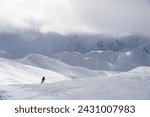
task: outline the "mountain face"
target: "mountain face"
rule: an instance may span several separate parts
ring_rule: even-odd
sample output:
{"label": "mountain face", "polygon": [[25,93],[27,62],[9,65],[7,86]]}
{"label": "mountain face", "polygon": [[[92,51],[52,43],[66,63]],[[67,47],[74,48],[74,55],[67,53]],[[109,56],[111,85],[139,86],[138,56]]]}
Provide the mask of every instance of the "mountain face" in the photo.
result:
{"label": "mountain face", "polygon": [[[60,35],[55,33],[51,33],[43,34],[36,32],[24,32],[20,33],[0,33],[0,99],[149,99],[150,96],[148,92],[150,92],[149,83],[150,85],[150,71],[149,73],[150,65],[150,39],[145,37],[132,35],[126,36],[114,36],[98,35],[80,34]],[[42,85],[40,84],[42,76],[46,76],[46,84]],[[22,96],[21,92],[26,92]]]}
{"label": "mountain face", "polygon": [[150,39],[140,36],[131,35],[125,36],[116,36],[94,35],[77,34],[67,35],[60,35],[55,33],[51,33],[43,34],[35,32],[32,33],[26,32],[22,33],[1,33],[0,36],[0,57],[12,59],[20,59],[24,57],[34,53],[52,58],[65,63],[72,66],[78,66],[86,68],[93,70],[101,70],[126,71],[130,70],[139,66],[149,66],[150,64]]}
{"label": "mountain face", "polygon": [[22,58],[30,54],[35,53],[50,56],[54,54],[64,52],[64,51],[73,52],[73,51],[81,53],[85,53],[93,51],[102,51],[111,50],[115,52],[121,52],[131,50],[137,48],[141,49],[142,50],[147,53],[150,53],[150,40],[146,38],[139,36],[124,36],[112,37],[101,35],[75,35],[65,35],[65,36],[57,34],[50,33],[46,34],[43,34],[35,32],[31,33],[26,32],[22,33],[0,33],[0,55],[1,57],[12,58]]}

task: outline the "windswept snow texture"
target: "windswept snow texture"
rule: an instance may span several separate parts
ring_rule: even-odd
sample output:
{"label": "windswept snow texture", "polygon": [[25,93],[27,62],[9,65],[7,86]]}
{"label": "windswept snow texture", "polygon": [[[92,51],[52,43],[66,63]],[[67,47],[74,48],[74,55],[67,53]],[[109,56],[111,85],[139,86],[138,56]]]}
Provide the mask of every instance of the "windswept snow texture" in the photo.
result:
{"label": "windswept snow texture", "polygon": [[[118,36],[114,37],[101,35],[88,35],[84,34],[78,35],[74,34],[70,35],[61,35],[53,33],[43,34],[36,32],[25,32],[21,33],[0,33],[0,99],[2,100],[25,99],[29,100],[38,99],[60,99],[64,100],[69,99],[69,100],[76,99],[134,99],[150,99],[150,39],[145,37],[132,35],[124,36]],[[44,75],[46,78],[45,84],[41,84],[41,80]]]}

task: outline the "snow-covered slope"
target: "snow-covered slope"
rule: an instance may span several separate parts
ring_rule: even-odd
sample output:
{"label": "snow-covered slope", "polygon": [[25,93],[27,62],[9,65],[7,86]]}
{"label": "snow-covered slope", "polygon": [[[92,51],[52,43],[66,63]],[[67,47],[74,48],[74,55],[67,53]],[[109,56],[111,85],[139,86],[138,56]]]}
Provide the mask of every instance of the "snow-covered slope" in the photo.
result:
{"label": "snow-covered slope", "polygon": [[64,52],[58,53],[52,56],[53,58],[61,61],[73,66],[79,66],[88,68],[94,70],[109,70],[126,71],[130,70],[139,66],[150,66],[150,54],[149,54],[144,51],[140,49],[135,49],[131,50],[123,52],[115,52],[111,50],[105,51],[94,51],[83,54],[80,54],[76,52]]}
{"label": "snow-covered slope", "polygon": [[3,99],[54,99],[103,99],[150,99],[150,71],[150,67],[139,67],[137,68],[132,70],[128,72],[110,75],[107,77],[103,77],[88,79],[74,79],[60,82],[42,85],[26,85],[6,86],[0,86],[1,92],[3,92],[0,97]]}
{"label": "snow-covered slope", "polygon": [[139,49],[134,49],[136,50],[132,50],[127,52],[121,53],[118,57],[116,61],[116,70],[119,70],[126,71],[130,70],[139,66],[150,66],[150,54],[148,54],[145,52]]}
{"label": "snow-covered slope", "polygon": [[43,69],[34,67],[32,66],[25,65],[17,62],[15,62],[11,60],[0,58],[0,85],[4,85],[21,84],[39,84],[41,82],[41,78],[44,76],[46,77],[46,81],[47,83],[59,81],[65,80],[69,80],[70,78],[59,73],[57,73],[53,71]]}
{"label": "snow-covered slope", "polygon": [[[63,74],[69,77],[74,79],[75,78],[91,78],[91,77],[93,78],[101,76],[105,76],[105,72],[103,71],[89,70],[89,69],[77,66],[71,66],[55,59],[50,58],[43,55],[35,54],[31,54],[27,56],[22,59],[18,59],[17,61],[22,63],[25,64],[33,66],[40,68],[44,68],[43,69],[55,71],[55,72]],[[74,62],[74,59],[73,60]]]}
{"label": "snow-covered slope", "polygon": [[104,70],[109,70],[111,66],[109,63],[109,62],[102,58],[97,58],[93,56],[85,56],[84,54],[80,54],[76,52],[70,52],[64,51],[66,52],[59,53],[52,56],[53,58],[61,61],[73,66],[79,66],[95,70],[101,70],[99,69]]}

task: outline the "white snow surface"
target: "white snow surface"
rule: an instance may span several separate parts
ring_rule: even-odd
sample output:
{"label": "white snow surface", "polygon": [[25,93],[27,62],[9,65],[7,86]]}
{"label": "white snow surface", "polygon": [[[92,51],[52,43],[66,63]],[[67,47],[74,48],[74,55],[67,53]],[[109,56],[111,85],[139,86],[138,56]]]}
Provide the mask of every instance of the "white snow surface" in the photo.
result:
{"label": "white snow surface", "polygon": [[[48,100],[59,99],[63,100],[70,99],[68,100],[77,99],[91,99],[89,100],[97,99],[95,100],[104,99],[150,99],[150,67],[143,66],[124,72],[110,71],[94,70],[90,70],[86,68],[78,67],[74,67],[66,64],[57,60],[52,59],[41,55],[33,54],[21,59],[14,61],[6,59],[0,59],[0,78],[1,82],[0,87],[0,99],[7,99],[12,100],[17,99],[22,100],[26,99],[27,100],[41,99]],[[40,84],[41,79],[43,74],[46,76],[46,80],[45,84]]]}
{"label": "white snow surface", "polygon": [[70,78],[59,73],[57,73],[53,71],[43,69],[27,65],[16,62],[15,62],[11,60],[0,58],[0,85],[4,85],[25,84],[33,84],[40,83],[41,78],[44,74],[45,77],[47,77],[47,83],[59,81],[64,80],[69,80]]}
{"label": "white snow surface", "polygon": [[48,99],[46,100],[53,99],[59,99],[63,100],[70,99],[68,100],[77,99],[91,99],[89,100],[97,99],[95,100],[104,99],[115,99],[113,100],[120,99],[146,99],[150,99],[150,85],[149,87],[150,81],[150,67],[140,67],[135,69],[128,72],[121,73],[117,74],[110,74],[104,77],[99,76],[99,78],[93,78],[89,79],[81,78],[69,80],[53,83],[48,83],[40,85],[41,84],[34,84],[16,85],[0,86],[1,91],[3,91],[1,98],[4,99],[12,99],[10,100],[17,99],[25,99],[29,100],[38,99]]}

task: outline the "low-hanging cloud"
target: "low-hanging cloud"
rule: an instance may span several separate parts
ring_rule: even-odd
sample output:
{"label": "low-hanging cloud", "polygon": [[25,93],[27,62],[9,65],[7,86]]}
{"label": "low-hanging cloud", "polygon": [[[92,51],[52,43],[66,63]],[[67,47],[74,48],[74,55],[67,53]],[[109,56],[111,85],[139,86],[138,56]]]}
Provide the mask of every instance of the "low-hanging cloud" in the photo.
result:
{"label": "low-hanging cloud", "polygon": [[27,30],[37,30],[42,32],[46,32],[51,31],[62,33],[73,32],[86,32],[107,33],[115,34],[126,33],[135,33],[145,35],[149,35],[150,25],[150,4],[149,0],[12,0],[14,1],[6,0],[0,0],[0,31],[4,31]]}

